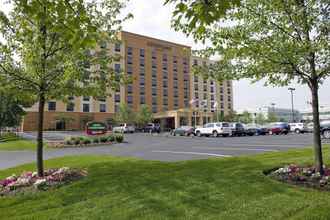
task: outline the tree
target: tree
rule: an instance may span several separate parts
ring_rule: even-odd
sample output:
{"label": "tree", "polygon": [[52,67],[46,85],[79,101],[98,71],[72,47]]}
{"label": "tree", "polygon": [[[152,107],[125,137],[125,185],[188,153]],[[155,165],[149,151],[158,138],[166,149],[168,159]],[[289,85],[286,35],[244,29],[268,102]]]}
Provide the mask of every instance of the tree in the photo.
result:
{"label": "tree", "polygon": [[119,106],[119,110],[116,116],[116,121],[120,123],[134,123],[136,118],[134,113],[130,107],[125,103],[121,103]]}
{"label": "tree", "polygon": [[247,124],[252,122],[252,116],[248,111],[244,111],[241,115],[238,116],[239,118],[238,122],[239,121],[243,123]]}
{"label": "tree", "polygon": [[137,113],[136,120],[138,126],[143,126],[150,122],[152,122],[153,118],[153,114],[150,109],[149,106],[145,105],[142,105],[140,108],[139,112]]}
{"label": "tree", "polygon": [[[320,174],[324,174],[320,132],[318,91],[321,84],[330,75],[329,14],[329,0],[246,0],[226,11],[225,15],[214,18],[208,16],[214,10],[203,12],[193,12],[189,16],[195,20],[208,21],[204,28],[193,27],[183,27],[184,19],[187,15],[187,10],[175,10],[174,15],[174,26],[178,29],[183,29],[187,34],[191,34],[197,39],[207,40],[211,41],[211,47],[202,52],[206,54],[222,54],[222,61],[213,67],[218,70],[218,75],[225,74],[233,76],[238,79],[249,78],[255,81],[266,79],[267,84],[279,86],[286,86],[292,82],[296,82],[307,85],[310,89],[312,97],[314,132],[315,165]],[[210,1],[199,1],[206,9],[209,4],[220,4],[218,0],[214,3]]]}
{"label": "tree", "polygon": [[105,49],[95,47],[104,42],[114,42],[116,35],[116,31],[120,28],[121,20],[116,18],[124,4],[118,0],[101,0],[97,1],[77,0],[31,0],[27,1],[11,0],[12,10],[8,16],[0,10],[0,38],[5,39],[0,42],[0,77],[8,83],[15,85],[21,93],[29,93],[38,102],[38,116],[37,159],[38,175],[43,177],[43,128],[45,103],[52,99],[61,99],[67,96],[101,96],[112,87],[116,86],[116,74],[107,66],[116,58],[108,56]]}
{"label": "tree", "polygon": [[267,121],[270,123],[279,121],[278,120],[278,119],[277,115],[273,112],[269,112],[267,117]]}
{"label": "tree", "polygon": [[16,127],[20,125],[22,118],[22,117],[25,113],[22,104],[24,104],[18,97],[13,94],[7,93],[0,91],[0,133],[3,127]]}
{"label": "tree", "polygon": [[255,118],[255,122],[258,124],[262,125],[266,123],[267,121],[264,115],[265,114],[259,113],[257,113]]}

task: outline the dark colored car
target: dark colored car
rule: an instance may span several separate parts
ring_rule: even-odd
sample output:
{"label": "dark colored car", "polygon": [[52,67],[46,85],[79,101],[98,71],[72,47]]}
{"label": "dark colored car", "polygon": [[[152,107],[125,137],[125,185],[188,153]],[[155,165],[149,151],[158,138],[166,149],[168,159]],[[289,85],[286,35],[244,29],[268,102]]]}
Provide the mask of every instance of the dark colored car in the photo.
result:
{"label": "dark colored car", "polygon": [[320,125],[321,129],[321,133],[324,138],[329,139],[330,139],[330,121],[323,121],[323,123],[322,121]]}
{"label": "dark colored car", "polygon": [[161,129],[159,124],[153,123],[148,123],[142,130],[143,132],[154,133],[160,133]]}
{"label": "dark colored car", "polygon": [[244,136],[246,134],[245,131],[244,125],[241,123],[230,123],[230,125],[232,132],[232,136]]}
{"label": "dark colored car", "polygon": [[193,127],[189,126],[184,126],[177,128],[171,131],[171,134],[174,136],[178,135],[183,136],[190,136],[195,135],[195,129]]}
{"label": "dark colored car", "polygon": [[257,130],[257,135],[265,135],[269,134],[269,129],[266,127],[258,127]]}
{"label": "dark colored car", "polygon": [[285,134],[285,135],[289,133],[290,129],[290,127],[288,123],[282,122],[279,122],[271,124],[269,130],[269,134],[274,134],[278,135],[281,134]]}

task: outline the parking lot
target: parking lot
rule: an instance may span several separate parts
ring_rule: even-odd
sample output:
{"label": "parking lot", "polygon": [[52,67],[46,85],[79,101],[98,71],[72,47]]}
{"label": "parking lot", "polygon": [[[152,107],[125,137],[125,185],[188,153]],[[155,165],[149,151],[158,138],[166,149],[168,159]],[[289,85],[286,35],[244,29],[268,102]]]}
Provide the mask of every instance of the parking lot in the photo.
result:
{"label": "parking lot", "polygon": [[[234,137],[220,137],[216,138],[210,137],[190,137],[172,136],[166,133],[158,134],[152,134],[137,133],[133,134],[125,134],[125,143],[106,146],[83,148],[49,149],[44,152],[46,159],[51,158],[69,155],[94,154],[107,154],[117,156],[122,156],[135,157],[150,160],[173,161],[196,159],[201,159],[211,157],[229,157],[243,155],[247,155],[271,152],[283,151],[296,148],[302,148],[312,146],[312,134],[300,134],[278,135]],[[29,162],[35,161],[35,153],[27,151],[14,152],[2,151],[0,154],[0,169],[6,168]],[[55,140],[62,140],[65,136],[72,135],[80,135],[83,133],[77,132],[45,132],[45,139],[52,141]],[[24,136],[33,139],[36,137],[36,133],[25,133]],[[324,143],[329,144],[330,140],[323,140]]]}

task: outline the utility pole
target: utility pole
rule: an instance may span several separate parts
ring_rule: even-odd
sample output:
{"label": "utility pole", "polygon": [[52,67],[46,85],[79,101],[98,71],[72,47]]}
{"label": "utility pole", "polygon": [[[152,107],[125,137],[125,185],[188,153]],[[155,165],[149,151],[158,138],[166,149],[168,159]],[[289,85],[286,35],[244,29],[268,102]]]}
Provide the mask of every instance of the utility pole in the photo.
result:
{"label": "utility pole", "polygon": [[293,97],[293,93],[295,90],[295,88],[291,88],[293,87],[287,89],[291,92],[291,98],[292,112],[292,122],[295,122],[294,111],[294,104]]}

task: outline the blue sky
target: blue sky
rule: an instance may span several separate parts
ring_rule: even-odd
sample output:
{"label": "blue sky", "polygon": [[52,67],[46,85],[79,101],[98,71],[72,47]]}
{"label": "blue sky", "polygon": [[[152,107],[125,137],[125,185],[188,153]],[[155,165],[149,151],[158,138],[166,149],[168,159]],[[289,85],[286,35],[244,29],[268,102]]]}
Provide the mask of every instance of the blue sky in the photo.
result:
{"label": "blue sky", "polygon": [[[124,23],[123,28],[124,30],[140,34],[188,45],[195,49],[203,48],[203,45],[195,43],[192,38],[188,38],[183,33],[176,32],[172,29],[170,23],[172,6],[163,6],[164,0],[130,0],[126,8],[123,13],[132,12],[135,18]],[[270,105],[270,103],[276,103],[277,107],[291,108],[291,97],[286,87],[277,88],[271,87],[264,87],[262,82],[252,84],[247,80],[234,81],[234,109],[258,108],[264,106]],[[296,88],[294,101],[295,107],[301,110],[308,108],[307,101],[311,100],[310,92],[306,86],[294,84],[292,86]],[[321,86],[320,93],[320,105],[330,106],[330,78]],[[8,10],[3,4],[6,0],[0,0],[0,9]]]}

